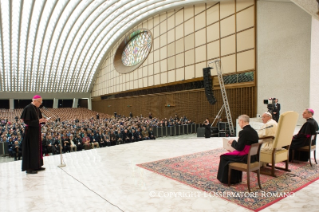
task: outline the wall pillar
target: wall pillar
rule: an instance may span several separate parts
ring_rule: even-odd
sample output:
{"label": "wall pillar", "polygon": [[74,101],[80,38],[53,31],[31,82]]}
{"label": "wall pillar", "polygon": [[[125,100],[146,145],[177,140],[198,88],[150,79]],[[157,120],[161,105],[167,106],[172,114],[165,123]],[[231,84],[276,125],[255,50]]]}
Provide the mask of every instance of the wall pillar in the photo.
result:
{"label": "wall pillar", "polygon": [[314,118],[314,119],[318,121],[319,119],[319,97],[318,93],[319,89],[319,85],[318,81],[319,77],[319,62],[318,58],[319,52],[319,21],[313,17],[312,16],[311,37],[311,43],[310,64],[310,80],[309,87],[310,85],[309,100],[309,107],[313,109],[315,111]]}
{"label": "wall pillar", "polygon": [[78,100],[79,99],[75,98],[74,97],[73,102],[72,108],[77,108],[78,106]]}
{"label": "wall pillar", "polygon": [[14,109],[14,99],[9,99],[9,109]]}
{"label": "wall pillar", "polygon": [[54,98],[53,101],[53,108],[58,108],[58,103],[59,99]]}
{"label": "wall pillar", "polygon": [[92,110],[92,106],[91,93],[90,96],[88,99],[88,109],[91,110]]}

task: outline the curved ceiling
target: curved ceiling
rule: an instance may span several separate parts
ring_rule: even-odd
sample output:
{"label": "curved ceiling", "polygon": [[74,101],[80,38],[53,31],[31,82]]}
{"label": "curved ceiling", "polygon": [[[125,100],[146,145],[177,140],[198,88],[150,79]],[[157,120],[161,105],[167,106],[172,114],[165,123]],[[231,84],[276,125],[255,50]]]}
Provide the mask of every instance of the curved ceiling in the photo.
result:
{"label": "curved ceiling", "polygon": [[191,3],[205,2],[200,0],[154,0],[144,1],[138,0],[134,1],[124,0],[21,0],[1,0],[0,7],[0,91],[7,92],[90,92],[94,75],[104,55],[116,40],[124,33],[140,21],[161,11]]}

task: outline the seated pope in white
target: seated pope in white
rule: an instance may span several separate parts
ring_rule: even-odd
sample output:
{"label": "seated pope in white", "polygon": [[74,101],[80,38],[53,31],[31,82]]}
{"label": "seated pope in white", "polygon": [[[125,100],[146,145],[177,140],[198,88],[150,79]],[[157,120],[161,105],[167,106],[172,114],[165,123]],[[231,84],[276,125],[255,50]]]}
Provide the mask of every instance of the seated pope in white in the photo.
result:
{"label": "seated pope in white", "polygon": [[[276,121],[272,119],[272,115],[269,112],[265,112],[262,116],[262,120],[264,124],[258,131],[258,135],[260,139],[261,138],[271,136],[275,136],[277,128],[277,124],[278,125]],[[275,139],[269,139],[271,138],[263,140],[263,144],[261,148],[262,151],[272,150],[273,144],[273,140]]]}

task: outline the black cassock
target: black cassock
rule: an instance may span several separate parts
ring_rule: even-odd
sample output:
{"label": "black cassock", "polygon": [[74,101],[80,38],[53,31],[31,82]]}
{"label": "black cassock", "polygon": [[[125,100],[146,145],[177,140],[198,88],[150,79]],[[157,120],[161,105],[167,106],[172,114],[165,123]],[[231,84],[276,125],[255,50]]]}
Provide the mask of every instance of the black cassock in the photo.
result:
{"label": "black cassock", "polygon": [[[313,118],[309,118],[306,123],[304,123],[299,132],[297,133],[299,134],[294,135],[292,141],[290,148],[289,159],[291,162],[292,158],[292,150],[295,150],[304,146],[308,146],[309,144],[309,140],[308,138],[317,133],[315,132],[318,131],[318,124]],[[300,161],[308,161],[309,152],[300,152]],[[299,160],[299,152],[296,152],[295,155],[294,159]]]}
{"label": "black cassock", "polygon": [[210,124],[206,124],[208,125],[204,125],[205,129],[205,138],[210,138],[211,135]]}
{"label": "black cassock", "polygon": [[[249,125],[246,125],[243,129],[243,130],[239,132],[239,135],[238,142],[234,141],[233,142],[231,146],[236,150],[231,153],[227,153],[220,156],[220,161],[218,170],[217,179],[221,182],[227,184],[228,182],[228,173],[229,163],[233,162],[246,163],[247,163],[247,156],[250,147],[246,147],[258,142],[258,135],[256,131]],[[242,171],[232,170],[230,183],[233,184],[240,183],[242,180]],[[251,158],[251,162],[255,162],[256,161],[256,157],[255,156]],[[235,154],[231,155],[229,155],[233,153]],[[247,152],[246,154],[244,153]]]}
{"label": "black cassock", "polygon": [[43,117],[42,116],[41,112],[37,107],[32,104],[28,104],[24,109],[22,113],[21,117],[26,125],[25,130],[25,135],[22,142],[22,171],[29,170],[35,170],[40,168],[43,164],[42,146],[41,139],[41,126],[39,122],[39,119]]}

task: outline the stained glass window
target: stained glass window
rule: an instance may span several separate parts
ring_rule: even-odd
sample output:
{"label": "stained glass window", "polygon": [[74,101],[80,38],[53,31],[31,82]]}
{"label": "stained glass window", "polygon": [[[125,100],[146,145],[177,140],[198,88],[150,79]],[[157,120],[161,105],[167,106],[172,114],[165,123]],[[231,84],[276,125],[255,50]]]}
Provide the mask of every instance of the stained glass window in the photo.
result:
{"label": "stained glass window", "polygon": [[123,65],[128,66],[133,66],[137,64],[147,57],[148,54],[151,48],[152,41],[152,37],[149,31],[143,31],[145,32],[140,33],[131,39],[127,45],[126,45],[122,54],[122,59]]}

